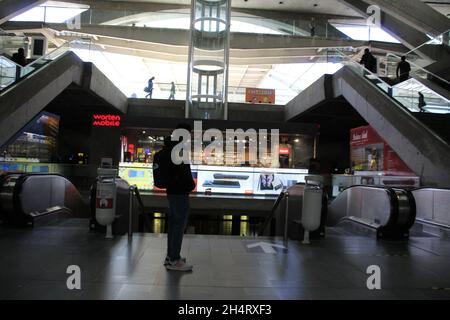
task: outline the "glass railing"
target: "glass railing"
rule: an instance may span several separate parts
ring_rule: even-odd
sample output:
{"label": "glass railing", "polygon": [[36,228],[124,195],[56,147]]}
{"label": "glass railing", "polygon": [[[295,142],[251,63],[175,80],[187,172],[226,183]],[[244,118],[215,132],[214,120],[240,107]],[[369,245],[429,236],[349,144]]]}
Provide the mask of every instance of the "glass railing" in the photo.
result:
{"label": "glass railing", "polygon": [[[441,77],[429,71],[422,67],[414,61],[409,61],[407,60],[410,65],[411,69],[410,74],[411,75],[424,79],[434,79],[438,80],[444,85],[450,85],[448,81]],[[390,78],[393,81],[399,81],[397,75],[397,68],[398,64],[401,60],[401,57],[391,53],[386,54],[386,60],[385,71],[386,77]]]}
{"label": "glass railing", "polygon": [[388,78],[382,78],[376,74],[368,70],[362,65],[351,59],[343,57],[343,63],[350,67],[384,92],[406,109],[411,112],[450,113],[450,101],[432,90],[413,78],[393,85],[388,83]]}
{"label": "glass railing", "polygon": [[[311,37],[350,39],[339,31],[329,23],[327,19],[316,17],[305,17],[286,19],[272,19],[239,12],[232,12],[231,21],[231,32],[240,32],[262,34],[272,34]],[[184,29],[188,31],[190,24],[190,9],[169,10],[153,12],[144,12],[127,8],[122,10],[106,9],[90,9],[84,12],[81,16],[81,26],[92,25],[107,25],[124,26],[140,28]]]}
{"label": "glass railing", "polygon": [[424,66],[428,65],[434,62],[429,56],[439,56],[438,50],[442,47],[446,47],[446,48],[450,47],[450,30],[447,31],[435,37],[429,36],[430,40],[415,48],[406,53],[405,55],[409,61],[417,61],[417,64]]}
{"label": "glass railing", "polygon": [[[275,96],[275,100],[274,104],[281,105],[285,105],[294,98],[302,91],[307,88],[325,74],[333,74],[342,67],[342,57],[331,50],[323,50],[323,56],[313,58],[307,62],[303,63],[271,66],[271,68],[260,66],[253,75],[250,71],[239,73],[239,66],[231,66],[230,84],[228,87],[228,101],[234,103],[243,103],[264,104],[264,101],[247,101],[247,89],[265,89],[274,90]],[[138,81],[134,80],[124,82],[118,79],[113,81],[120,87],[122,87],[125,94],[130,98],[150,98],[143,90],[147,84],[146,80],[142,80]],[[161,82],[155,81],[153,86],[152,99],[167,99],[171,98],[171,90],[172,84],[169,82]],[[186,100],[186,83],[182,82],[175,82],[176,92],[174,96],[175,100]],[[161,77],[167,78],[166,76],[153,73],[157,79]],[[107,72],[108,66],[102,64],[102,68]],[[112,73],[110,80],[115,76]],[[243,83],[239,85],[233,85],[236,83]],[[259,74],[260,70],[264,75]],[[103,60],[99,63],[104,64]],[[183,65],[183,71],[186,69]]]}
{"label": "glass railing", "polygon": [[[188,30],[190,25],[190,9],[188,5],[184,8],[154,11],[154,7],[147,9],[145,5],[139,5],[134,6],[117,4],[112,8],[90,8],[85,5],[74,5],[70,7],[54,5],[41,5],[33,17],[34,21],[42,22],[48,25],[65,23],[62,17],[67,17],[71,14],[81,13],[68,21],[69,31],[75,31],[79,27],[104,25],[123,26],[141,28],[183,29]],[[237,10],[231,13],[231,31],[261,34],[272,34],[311,37],[346,39],[351,39],[332,25],[326,16],[313,15],[293,18],[262,16],[257,16]],[[21,17],[13,19],[18,22]]]}
{"label": "glass railing", "polygon": [[18,79],[20,78],[21,66],[15,63],[6,57],[1,55],[0,56],[0,90],[7,87]]}
{"label": "glass railing", "polygon": [[67,52],[72,51],[81,47],[90,50],[90,40],[74,40],[66,43],[62,46],[56,49],[36,60],[25,66],[21,66],[16,64],[10,60],[5,57],[0,56],[0,91],[4,90],[30,75],[50,62],[55,60]]}

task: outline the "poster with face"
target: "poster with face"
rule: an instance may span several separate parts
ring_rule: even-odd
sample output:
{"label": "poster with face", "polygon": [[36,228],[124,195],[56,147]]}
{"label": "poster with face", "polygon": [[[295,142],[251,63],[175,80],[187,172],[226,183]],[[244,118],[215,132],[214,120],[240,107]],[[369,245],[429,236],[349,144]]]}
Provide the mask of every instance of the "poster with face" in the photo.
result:
{"label": "poster with face", "polygon": [[274,188],[273,184],[274,178],[274,174],[267,173],[265,173],[260,174],[260,180],[259,178],[260,184],[260,190],[273,190]]}

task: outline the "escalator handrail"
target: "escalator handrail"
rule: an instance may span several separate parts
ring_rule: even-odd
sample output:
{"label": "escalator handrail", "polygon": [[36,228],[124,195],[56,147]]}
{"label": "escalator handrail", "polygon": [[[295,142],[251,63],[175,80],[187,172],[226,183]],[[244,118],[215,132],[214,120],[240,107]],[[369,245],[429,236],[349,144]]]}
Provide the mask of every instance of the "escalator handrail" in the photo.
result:
{"label": "escalator handrail", "polygon": [[3,52],[1,55],[0,53],[0,58],[2,58],[6,60],[10,63],[21,69],[24,67],[18,64],[12,60],[10,60],[12,59],[5,54]]}
{"label": "escalator handrail", "polygon": [[[372,86],[382,93],[390,99],[392,103],[396,104],[399,108],[399,110],[403,110],[411,119],[413,121],[415,121],[421,125],[428,133],[436,138],[441,143],[444,148],[448,148],[450,145],[446,141],[430,128],[419,120],[414,116],[411,110],[385,91],[380,88],[380,87],[370,83],[369,79],[366,79],[368,84]],[[391,89],[393,89],[393,86],[391,86],[375,74],[371,72],[364,67],[357,65],[369,73],[373,75],[381,82],[387,86]],[[357,70],[355,70],[357,64],[354,60],[353,63],[355,65],[347,65],[348,70],[350,70],[359,76],[365,78],[364,76],[360,74]]]}
{"label": "escalator handrail", "polygon": [[412,191],[427,190],[439,190],[450,191],[450,188],[436,187],[418,187],[416,188],[409,189]]}
{"label": "escalator handrail", "polygon": [[145,207],[143,203],[141,195],[137,186],[134,186],[133,190],[133,194],[137,200],[139,206],[140,212],[140,214],[143,218],[144,223],[147,225],[148,230],[151,230],[151,223],[149,219],[149,218],[145,212]]}
{"label": "escalator handrail", "polygon": [[[20,66],[21,70],[28,68],[33,68],[33,70],[22,76],[17,80],[13,82],[4,88],[0,90],[0,94],[7,91],[12,87],[24,80],[28,78],[35,73],[43,68],[50,63],[61,59],[72,52],[71,45],[80,41],[86,41],[81,38],[77,39],[65,43],[51,52],[37,59],[29,64],[25,66]],[[53,58],[49,58],[59,51],[63,51],[61,54],[57,54],[57,56]],[[39,65],[39,67],[34,68],[35,65]]]}
{"label": "escalator handrail", "polygon": [[275,201],[273,206],[268,217],[266,219],[260,229],[258,234],[263,234],[268,225],[273,218],[275,214],[275,213],[279,206],[281,202],[285,197],[286,195],[286,191],[284,190],[282,190]]}
{"label": "escalator handrail", "polygon": [[[0,95],[6,93],[14,87],[23,81],[30,78],[32,76],[41,71],[50,63],[58,61],[62,59],[68,55],[73,53],[71,51],[67,51],[59,56],[53,60],[49,61],[39,68],[36,68],[25,75],[20,77],[20,78],[13,82],[8,85],[2,89],[0,91]],[[30,65],[26,66],[27,67]],[[20,67],[23,68],[25,67]]]}
{"label": "escalator handrail", "polygon": [[[395,190],[400,190],[406,193],[409,201],[410,209],[409,213],[410,215],[407,224],[400,229],[409,229],[414,223],[416,214],[414,198],[410,191],[402,188],[395,188],[387,186],[377,186],[359,185],[355,185],[346,188],[342,190],[341,194],[347,190],[354,188],[360,188],[362,187],[372,189],[378,189],[385,190],[389,198],[390,206],[391,209],[389,215],[388,221],[384,225],[380,225],[380,227],[394,229],[398,228],[399,210],[399,205],[397,195]],[[343,220],[347,219],[347,216],[345,216],[340,219]]]}
{"label": "escalator handrail", "polygon": [[[450,85],[450,82],[435,74],[427,70],[411,61],[408,61],[409,63],[422,71],[428,74],[442,82],[448,85]],[[387,57],[390,56],[394,57],[400,61],[401,59],[402,58],[392,53],[387,53],[386,55]]]}
{"label": "escalator handrail", "polygon": [[415,52],[419,50],[423,47],[429,44],[434,40],[439,37],[443,36],[445,34],[450,33],[450,29],[448,29],[448,30],[444,32],[422,44],[412,49],[406,53],[405,52],[405,56],[409,55],[410,54],[416,54]]}

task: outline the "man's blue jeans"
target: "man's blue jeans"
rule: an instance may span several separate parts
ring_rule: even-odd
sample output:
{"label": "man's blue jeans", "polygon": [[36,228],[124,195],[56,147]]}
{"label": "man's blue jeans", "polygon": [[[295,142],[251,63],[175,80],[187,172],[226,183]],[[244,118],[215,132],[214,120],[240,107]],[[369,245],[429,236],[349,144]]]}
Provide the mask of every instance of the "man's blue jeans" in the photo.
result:
{"label": "man's blue jeans", "polygon": [[168,233],[167,254],[171,262],[172,261],[176,261],[181,258],[180,254],[184,233],[187,223],[188,218],[189,202],[189,194],[168,194],[169,209],[168,224]]}

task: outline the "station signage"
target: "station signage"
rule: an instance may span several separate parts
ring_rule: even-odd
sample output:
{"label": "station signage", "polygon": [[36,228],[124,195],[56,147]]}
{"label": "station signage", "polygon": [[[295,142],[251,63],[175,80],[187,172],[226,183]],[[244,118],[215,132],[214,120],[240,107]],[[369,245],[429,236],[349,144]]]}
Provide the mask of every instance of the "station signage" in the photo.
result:
{"label": "station signage", "polygon": [[121,123],[121,116],[117,115],[105,114],[94,114],[93,117],[93,123],[92,123],[94,127],[120,127]]}

